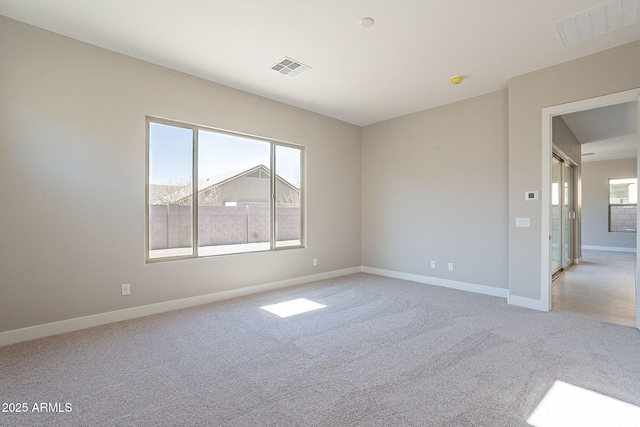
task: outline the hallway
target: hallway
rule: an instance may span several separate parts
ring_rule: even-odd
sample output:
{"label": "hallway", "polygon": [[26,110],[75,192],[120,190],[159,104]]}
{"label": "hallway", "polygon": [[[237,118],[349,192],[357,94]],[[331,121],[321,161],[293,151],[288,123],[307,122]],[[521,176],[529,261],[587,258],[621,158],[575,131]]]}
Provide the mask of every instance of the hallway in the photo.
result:
{"label": "hallway", "polygon": [[627,326],[636,327],[635,262],[636,253],[590,250],[582,250],[583,258],[582,263],[571,267],[553,282],[552,295],[552,311],[592,318],[611,323]]}

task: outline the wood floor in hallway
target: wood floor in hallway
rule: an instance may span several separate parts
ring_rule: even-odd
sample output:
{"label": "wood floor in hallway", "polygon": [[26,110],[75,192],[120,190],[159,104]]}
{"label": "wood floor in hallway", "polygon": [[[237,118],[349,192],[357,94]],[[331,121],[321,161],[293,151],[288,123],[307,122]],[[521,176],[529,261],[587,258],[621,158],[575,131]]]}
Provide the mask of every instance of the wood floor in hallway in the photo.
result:
{"label": "wood floor in hallway", "polygon": [[570,268],[553,281],[552,296],[552,310],[564,313],[597,319],[606,322],[627,326],[636,327],[635,262],[636,253],[590,250],[582,250],[583,262]]}

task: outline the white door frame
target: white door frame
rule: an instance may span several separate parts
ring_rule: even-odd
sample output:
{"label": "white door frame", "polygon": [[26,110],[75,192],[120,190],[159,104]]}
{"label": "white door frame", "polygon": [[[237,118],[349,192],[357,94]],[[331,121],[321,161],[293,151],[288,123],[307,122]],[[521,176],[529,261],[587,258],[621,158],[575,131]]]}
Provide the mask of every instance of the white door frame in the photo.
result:
{"label": "white door frame", "polygon": [[[552,288],[551,271],[551,243],[549,238],[551,230],[551,202],[550,198],[552,150],[552,121],[555,116],[612,105],[635,101],[640,101],[640,88],[550,107],[542,108],[542,186],[540,191],[541,211],[541,307],[547,311],[551,310],[551,292]],[[640,330],[640,301],[638,297],[640,289],[640,269],[636,268],[636,327]],[[640,265],[639,258],[640,252],[636,251],[636,265]],[[636,248],[640,247],[638,238],[640,231],[636,236]],[[637,145],[640,149],[640,130],[639,128]],[[640,124],[640,106],[637,119]],[[637,167],[640,171],[640,161]]]}

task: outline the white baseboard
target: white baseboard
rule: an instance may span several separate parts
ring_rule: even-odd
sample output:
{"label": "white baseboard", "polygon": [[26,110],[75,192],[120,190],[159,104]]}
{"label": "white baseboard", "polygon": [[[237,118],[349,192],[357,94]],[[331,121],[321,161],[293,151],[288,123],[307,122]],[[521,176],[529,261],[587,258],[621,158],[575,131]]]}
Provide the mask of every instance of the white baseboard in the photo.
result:
{"label": "white baseboard", "polygon": [[637,248],[619,247],[600,246],[586,245],[581,245],[582,249],[591,250],[609,251],[622,252],[626,252],[637,253]]}
{"label": "white baseboard", "polygon": [[361,272],[459,290],[503,298],[510,304],[537,310],[548,311],[541,301],[510,295],[508,289],[494,287],[433,277],[363,266],[343,269],[249,287],[158,303],[66,320],[8,331],[0,333],[0,346],[26,341],[107,324],[170,311],[258,293]]}
{"label": "white baseboard", "polygon": [[508,297],[509,293],[508,289],[498,288],[476,284],[426,276],[406,273],[363,266],[361,272],[377,275],[405,280],[428,284],[443,287],[471,292],[476,293],[504,298]]}
{"label": "white baseboard", "polygon": [[517,306],[536,310],[541,311],[549,311],[549,308],[540,300],[516,296],[514,295],[509,295],[508,300],[508,304]]}
{"label": "white baseboard", "polygon": [[0,346],[26,341],[107,324],[170,311],[268,291],[342,276],[361,272],[361,267],[354,267],[311,275],[243,288],[147,305],[55,322],[3,332],[0,333]]}

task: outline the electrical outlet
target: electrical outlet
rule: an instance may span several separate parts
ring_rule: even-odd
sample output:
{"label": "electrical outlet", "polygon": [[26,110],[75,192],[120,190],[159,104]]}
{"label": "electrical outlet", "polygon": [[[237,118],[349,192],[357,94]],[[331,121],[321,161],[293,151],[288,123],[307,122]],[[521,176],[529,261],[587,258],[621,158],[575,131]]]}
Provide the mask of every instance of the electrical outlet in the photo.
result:
{"label": "electrical outlet", "polygon": [[448,263],[448,269],[449,271],[453,271],[454,268],[453,263]]}
{"label": "electrical outlet", "polygon": [[318,262],[318,259],[317,258],[313,258],[313,266],[317,266]]}
{"label": "electrical outlet", "polygon": [[431,268],[434,269],[436,268],[436,263],[435,261],[431,261]]}
{"label": "electrical outlet", "polygon": [[122,287],[122,295],[129,295],[131,292],[130,284],[123,284]]}

